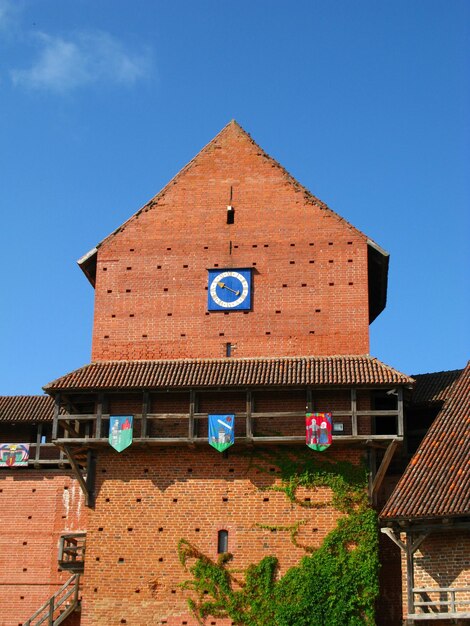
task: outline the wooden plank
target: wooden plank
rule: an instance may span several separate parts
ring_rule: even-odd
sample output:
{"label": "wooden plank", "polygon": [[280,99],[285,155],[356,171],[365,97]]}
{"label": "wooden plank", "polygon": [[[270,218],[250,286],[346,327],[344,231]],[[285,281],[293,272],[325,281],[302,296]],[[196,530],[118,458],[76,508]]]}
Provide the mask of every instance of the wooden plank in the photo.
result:
{"label": "wooden plank", "polygon": [[102,417],[103,411],[103,402],[104,396],[103,392],[98,394],[97,409],[95,428],[95,437],[99,439],[101,436]]}
{"label": "wooden plank", "polygon": [[188,438],[191,443],[194,439],[195,431],[194,425],[195,403],[195,392],[192,388],[190,391],[189,421],[188,422]]}
{"label": "wooden plank", "polygon": [[306,394],[306,411],[310,413],[313,412],[313,396],[312,389],[311,387],[307,387]]}
{"label": "wooden plank", "polygon": [[399,442],[396,438],[388,446],[381,463],[379,468],[373,480],[371,490],[371,499],[374,500],[382,484],[387,471],[391,461],[398,446]]}
{"label": "wooden plank", "polygon": [[148,391],[143,391],[142,407],[141,438],[147,438],[147,418],[150,406],[150,395]]}
{"label": "wooden plank", "polygon": [[73,456],[73,452],[69,448],[68,446],[64,446],[63,448],[66,455],[69,461],[73,471],[85,496],[85,502],[88,507],[89,496],[86,483],[82,473],[75,460]]}
{"label": "wooden plank", "polygon": [[70,434],[75,435],[75,438],[80,439],[84,439],[78,431],[67,421],[63,421],[62,424],[63,429],[67,431],[67,433],[72,433]]}
{"label": "wooden plank", "polygon": [[60,394],[57,394],[54,399],[54,410],[53,419],[52,440],[53,440],[57,439],[58,433],[59,414],[60,408],[61,398]]}
{"label": "wooden plank", "polygon": [[35,462],[39,464],[40,456],[41,445],[42,431],[42,423],[38,423],[36,442],[35,458]]}
{"label": "wooden plank", "polygon": [[406,538],[406,567],[407,589],[407,611],[409,615],[415,613],[414,606],[414,596],[413,592],[414,584],[414,564],[413,553],[411,549],[412,538],[411,534],[407,533]]}
{"label": "wooden plank", "polygon": [[95,494],[96,472],[96,451],[89,449],[87,452],[87,463],[86,482],[86,486],[88,497],[88,501],[87,505],[90,507],[94,507],[95,503]]}
{"label": "wooden plank", "polygon": [[253,436],[252,411],[253,405],[253,396],[251,390],[247,390],[246,393],[246,438],[252,438]]}
{"label": "wooden plank", "polygon": [[357,437],[358,431],[357,408],[357,393],[355,388],[351,388],[351,411],[352,431],[352,435]]}
{"label": "wooden plank", "polygon": [[404,433],[404,412],[403,405],[404,407],[403,400],[403,387],[398,387],[398,407],[397,428],[397,432],[398,436],[402,437]]}

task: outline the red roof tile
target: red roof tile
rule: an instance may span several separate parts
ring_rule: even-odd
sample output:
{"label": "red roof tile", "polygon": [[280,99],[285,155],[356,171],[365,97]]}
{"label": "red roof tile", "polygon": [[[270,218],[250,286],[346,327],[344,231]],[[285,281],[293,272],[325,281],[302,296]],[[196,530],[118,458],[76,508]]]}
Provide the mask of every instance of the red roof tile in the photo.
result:
{"label": "red roof tile", "polygon": [[49,393],[61,390],[125,389],[143,389],[205,387],[262,386],[289,386],[310,385],[321,386],[380,385],[413,384],[413,379],[369,356],[338,356],[334,357],[301,357],[233,359],[134,361],[109,361],[92,363],[70,373],[48,384],[43,388]]}
{"label": "red roof tile", "polygon": [[431,404],[438,403],[444,403],[450,394],[452,386],[462,372],[461,368],[458,370],[446,371],[416,375],[412,375],[416,382],[411,400],[413,405]]}
{"label": "red roof tile", "polygon": [[50,396],[44,395],[35,395],[33,396],[0,396],[0,421],[6,421],[15,422],[19,421],[26,422],[53,421],[54,401]]}
{"label": "red roof tile", "polygon": [[404,473],[382,512],[380,517],[385,521],[395,519],[414,519],[470,515],[470,361],[453,386],[452,391]]}

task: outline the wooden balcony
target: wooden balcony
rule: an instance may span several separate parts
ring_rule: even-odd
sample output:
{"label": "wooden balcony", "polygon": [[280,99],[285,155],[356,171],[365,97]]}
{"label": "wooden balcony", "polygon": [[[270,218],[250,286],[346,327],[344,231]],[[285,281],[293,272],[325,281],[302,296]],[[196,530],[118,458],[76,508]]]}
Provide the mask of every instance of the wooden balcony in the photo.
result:
{"label": "wooden balcony", "polygon": [[408,615],[408,622],[430,620],[434,621],[441,620],[466,620],[470,619],[470,587],[429,587],[427,588],[413,588],[412,592],[413,598],[413,612]]}

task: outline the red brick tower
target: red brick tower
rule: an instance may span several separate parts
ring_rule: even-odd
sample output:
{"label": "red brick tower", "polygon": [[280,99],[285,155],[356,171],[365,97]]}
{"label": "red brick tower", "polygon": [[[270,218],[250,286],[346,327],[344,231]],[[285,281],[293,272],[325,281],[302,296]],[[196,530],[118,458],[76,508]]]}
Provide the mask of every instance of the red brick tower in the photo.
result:
{"label": "red brick tower", "polygon": [[[299,489],[294,504],[283,493],[279,458],[305,450],[305,411],[331,412],[335,423],[333,444],[322,456],[332,464],[344,460],[357,465],[367,452],[372,461],[376,445],[391,445],[389,459],[403,434],[403,390],[412,380],[369,356],[369,324],[385,307],[388,254],[307,191],[257,145],[237,123],[231,122],[154,198],[78,263],[96,289],[92,362],[44,387],[57,400],[53,437],[71,461],[89,504],[82,625],[146,624],[191,625],[198,623],[187,607],[188,593],[179,586],[189,575],[178,559],[178,545],[183,539],[197,553],[216,560],[218,553],[230,551],[233,567],[242,577],[249,565],[271,554],[279,560],[278,578],[320,544],[344,514],[334,506],[330,488]],[[208,416],[221,413],[235,415],[235,444],[223,455],[208,445]],[[133,444],[119,454],[107,441],[111,421],[118,415],[133,418]],[[218,625],[234,623],[220,615],[209,622]],[[378,486],[371,482],[371,498]],[[291,528],[298,528],[292,543]]]}

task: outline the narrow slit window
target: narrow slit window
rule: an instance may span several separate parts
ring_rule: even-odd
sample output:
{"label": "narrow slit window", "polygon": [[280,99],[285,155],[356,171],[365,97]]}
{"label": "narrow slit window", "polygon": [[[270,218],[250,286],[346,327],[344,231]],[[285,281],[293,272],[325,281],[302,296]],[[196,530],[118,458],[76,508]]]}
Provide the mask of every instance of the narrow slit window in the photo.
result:
{"label": "narrow slit window", "polygon": [[234,224],[234,222],[235,212],[233,207],[229,205],[228,207],[227,205],[227,224]]}
{"label": "narrow slit window", "polygon": [[218,542],[217,551],[219,554],[228,552],[228,531],[224,529],[218,531]]}

